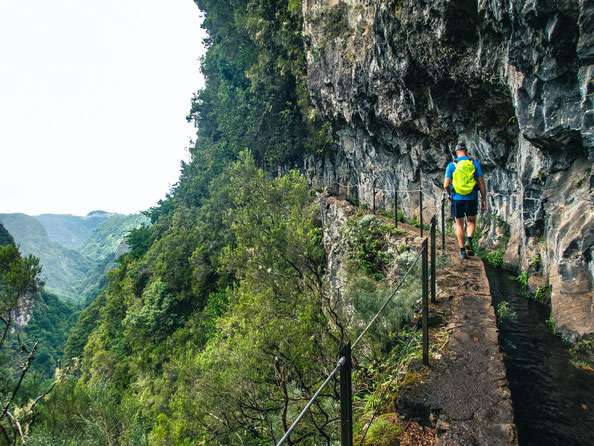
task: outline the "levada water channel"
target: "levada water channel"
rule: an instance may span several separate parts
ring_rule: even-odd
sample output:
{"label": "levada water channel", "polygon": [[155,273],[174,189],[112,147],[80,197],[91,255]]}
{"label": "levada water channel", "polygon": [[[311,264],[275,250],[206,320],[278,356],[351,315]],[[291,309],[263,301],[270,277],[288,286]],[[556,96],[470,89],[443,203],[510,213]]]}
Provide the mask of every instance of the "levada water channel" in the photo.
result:
{"label": "levada water channel", "polygon": [[571,363],[576,361],[570,353],[570,346],[554,334],[549,322],[550,310],[544,305],[524,296],[520,284],[510,278],[510,272],[486,266],[497,316],[500,344],[504,351],[505,365],[510,386],[520,446],[567,445],[594,445],[594,373]]}

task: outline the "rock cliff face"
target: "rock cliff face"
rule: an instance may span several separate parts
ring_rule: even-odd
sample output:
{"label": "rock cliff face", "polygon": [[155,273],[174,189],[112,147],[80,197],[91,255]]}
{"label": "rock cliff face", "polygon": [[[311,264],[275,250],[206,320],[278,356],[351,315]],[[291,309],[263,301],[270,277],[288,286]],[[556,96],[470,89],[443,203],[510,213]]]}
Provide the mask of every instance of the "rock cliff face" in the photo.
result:
{"label": "rock cliff face", "polygon": [[[380,206],[391,207],[393,191],[424,189],[425,198],[424,218],[432,216],[441,200],[444,171],[458,141],[467,142],[471,156],[482,164],[488,191],[488,212],[492,217],[482,243],[497,243],[497,219],[509,224],[511,236],[504,258],[509,266],[525,270],[551,284],[553,315],[558,328],[571,339],[594,333],[594,309],[592,290],[594,270],[594,3],[584,0],[303,0],[304,30],[308,64],[308,88],[318,111],[332,121],[337,149],[320,159],[309,158],[305,165],[315,183],[331,185],[340,193],[348,192],[371,204],[373,193]],[[398,195],[405,211],[415,205],[417,194],[403,192]]]}

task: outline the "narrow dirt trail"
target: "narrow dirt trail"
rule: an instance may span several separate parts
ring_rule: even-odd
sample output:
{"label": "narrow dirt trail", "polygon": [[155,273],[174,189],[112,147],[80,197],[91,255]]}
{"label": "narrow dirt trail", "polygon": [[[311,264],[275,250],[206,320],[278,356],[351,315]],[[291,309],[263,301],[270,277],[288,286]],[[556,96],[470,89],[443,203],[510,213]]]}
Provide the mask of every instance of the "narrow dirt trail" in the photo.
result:
{"label": "narrow dirt trail", "polygon": [[[502,354],[499,347],[498,332],[489,284],[482,259],[474,256],[467,260],[460,259],[458,245],[454,239],[446,238],[446,266],[437,271],[437,289],[436,304],[430,304],[430,312],[441,317],[434,318],[443,321],[430,329],[430,344],[439,331],[449,332],[449,339],[439,354],[431,357],[427,378],[408,395],[398,400],[405,403],[411,397],[414,406],[422,406],[430,413],[437,432],[436,445],[518,445],[510,392]],[[437,253],[441,256],[441,235],[437,236]],[[406,230],[419,235],[419,229],[403,225]]]}
{"label": "narrow dirt trail", "polygon": [[[498,332],[489,284],[482,259],[474,256],[467,260],[460,259],[457,241],[452,238],[446,238],[446,266],[437,270],[437,287],[436,304],[430,304],[429,322],[430,326],[429,343],[441,342],[445,334],[446,342],[439,346],[430,357],[430,367],[415,364],[422,378],[402,387],[395,401],[395,411],[413,419],[419,419],[435,428],[435,445],[517,445],[517,436],[510,392],[502,354],[499,347]],[[406,242],[415,249],[421,249],[422,239],[430,234],[426,230],[421,238],[419,229],[400,222],[398,227],[407,231]],[[403,444],[429,444],[433,442],[433,434],[421,440]],[[437,255],[442,256],[441,234],[437,234]],[[343,199],[329,198],[340,206],[350,206]],[[393,224],[392,219],[376,215],[380,219]]]}

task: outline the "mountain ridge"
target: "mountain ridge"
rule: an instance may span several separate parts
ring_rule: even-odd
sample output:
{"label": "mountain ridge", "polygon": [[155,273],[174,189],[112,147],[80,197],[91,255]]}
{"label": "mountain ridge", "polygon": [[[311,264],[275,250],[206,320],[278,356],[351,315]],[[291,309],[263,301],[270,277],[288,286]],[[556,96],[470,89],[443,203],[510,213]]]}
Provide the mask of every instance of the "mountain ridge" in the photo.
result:
{"label": "mountain ridge", "polygon": [[92,211],[85,218],[68,214],[42,214],[38,216],[30,216],[24,213],[0,214],[0,220],[19,246],[23,254],[31,254],[40,258],[46,283],[46,289],[63,300],[76,305],[87,305],[90,294],[96,295],[102,278],[113,265],[116,254],[128,251],[124,239],[127,232],[133,228],[148,223],[148,219],[141,214],[124,215],[102,211]]}

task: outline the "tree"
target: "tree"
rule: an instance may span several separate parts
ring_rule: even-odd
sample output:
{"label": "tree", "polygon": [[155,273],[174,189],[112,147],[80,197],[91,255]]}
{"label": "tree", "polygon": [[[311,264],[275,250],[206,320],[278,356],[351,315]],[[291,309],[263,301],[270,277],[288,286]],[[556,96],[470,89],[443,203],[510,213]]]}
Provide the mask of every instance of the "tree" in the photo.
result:
{"label": "tree", "polygon": [[9,339],[15,327],[19,319],[30,311],[36,299],[38,291],[43,285],[39,277],[41,270],[38,259],[30,255],[23,258],[14,242],[0,247],[0,320],[4,325],[0,342],[0,366],[3,373],[0,379],[0,431],[7,444],[16,444],[19,438],[23,438],[23,429],[17,418],[11,412],[13,404],[25,377],[30,368],[35,356],[36,343],[32,348],[22,344],[17,333],[17,340]]}
{"label": "tree", "polygon": [[[227,170],[227,186],[233,199],[233,207],[223,211],[225,225],[233,235],[232,241],[221,251],[219,272],[236,278],[226,292],[225,310],[215,321],[216,329],[203,350],[179,355],[170,367],[177,379],[175,394],[170,397],[169,411],[161,413],[150,437],[154,444],[191,444],[192,439],[210,444],[231,445],[252,445],[277,442],[335,364],[335,358],[342,334],[333,314],[325,274],[326,261],[318,218],[319,209],[315,204],[305,177],[295,172],[270,181],[265,172],[257,168],[250,154],[242,154],[239,161]],[[336,389],[325,391],[308,416],[307,421],[298,427],[292,440],[328,445],[336,435]]]}

